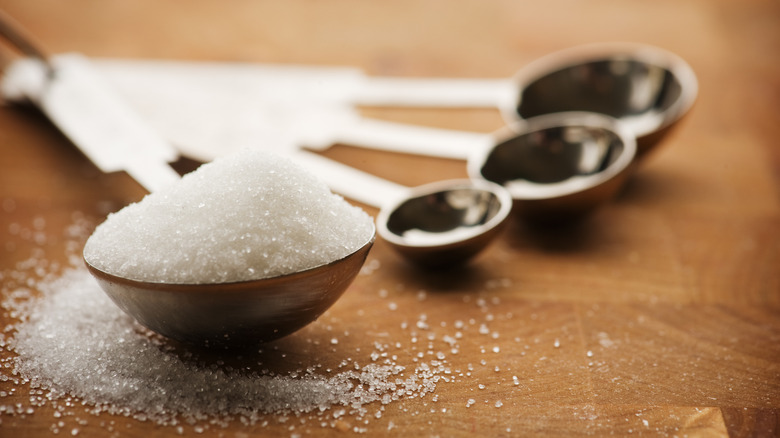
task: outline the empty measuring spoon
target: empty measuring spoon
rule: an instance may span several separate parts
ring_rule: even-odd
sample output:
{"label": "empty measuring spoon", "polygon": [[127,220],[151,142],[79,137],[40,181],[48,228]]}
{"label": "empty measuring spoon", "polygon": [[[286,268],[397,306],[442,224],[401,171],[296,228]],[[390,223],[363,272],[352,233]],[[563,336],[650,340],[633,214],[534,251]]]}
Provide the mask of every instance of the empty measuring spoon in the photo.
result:
{"label": "empty measuring spoon", "polygon": [[[574,47],[546,55],[520,68],[510,80],[491,79],[436,79],[366,78],[367,86],[352,98],[352,102],[360,105],[457,106],[486,107],[496,105],[509,125],[520,119],[559,112],[583,111],[601,113],[612,117],[627,125],[636,137],[638,158],[645,156],[688,113],[696,99],[698,91],[698,82],[691,66],[677,55],[659,47],[636,43],[601,43]],[[430,154],[425,137],[420,137],[417,152],[423,154]],[[415,152],[410,148],[402,148],[401,152]]]}
{"label": "empty measuring spoon", "polygon": [[636,143],[632,133],[627,127],[610,117],[595,113],[572,112],[550,114],[516,122],[512,125],[494,133],[494,143],[492,147],[474,151],[468,162],[468,173],[474,179],[484,179],[503,185],[511,194],[518,212],[529,218],[555,221],[573,219],[581,216],[614,196],[621,187],[635,164]]}
{"label": "empty measuring spoon", "polygon": [[516,89],[513,104],[502,108],[502,113],[508,122],[557,112],[572,111],[585,111],[602,113],[611,116],[630,128],[637,139],[637,156],[642,157],[650,151],[691,108],[696,98],[698,87],[697,79],[691,67],[680,57],[663,49],[643,44],[623,43],[604,43],[576,47],[556,52],[538,59],[519,70],[514,78]]}
{"label": "empty measuring spoon", "polygon": [[[666,50],[645,44],[627,43],[601,43],[574,47],[547,55],[520,68],[511,80],[504,83],[498,80],[483,89],[484,100],[460,100],[455,90],[459,85],[472,92],[480,88],[468,86],[468,79],[450,81],[431,79],[427,87],[423,81],[410,82],[408,91],[416,89],[419,94],[418,107],[427,101],[430,106],[456,106],[459,100],[472,106],[490,106],[490,102],[495,103],[510,126],[514,126],[516,121],[554,113],[579,111],[600,113],[612,117],[628,127],[636,138],[638,158],[644,157],[690,111],[698,92],[698,82],[691,66],[678,56]],[[398,135],[395,140],[395,151],[453,158],[464,158],[474,149],[481,149],[474,143],[485,143],[477,134],[421,128],[416,138],[406,139]],[[375,89],[366,88],[364,101],[359,94],[354,98],[354,103],[370,105],[374,102],[380,105],[394,93],[405,97],[396,103],[402,105],[406,95],[403,79],[386,80],[386,89],[382,90],[382,80],[377,80]],[[378,141],[369,134],[362,135],[359,129],[345,132],[338,140],[359,146]],[[444,136],[459,137],[448,152],[437,153],[447,141]],[[383,126],[371,127],[372,120],[365,120],[365,127],[378,132]],[[453,93],[452,101],[448,102],[444,99],[449,88]],[[383,149],[393,150],[394,146],[390,144]],[[425,93],[426,87],[433,91]]]}
{"label": "empty measuring spoon", "polygon": [[512,201],[507,191],[498,185],[484,180],[450,180],[433,183],[413,188],[404,187],[312,153],[301,151],[291,153],[292,158],[321,178],[336,192],[352,199],[381,209],[376,219],[378,234],[403,256],[416,263],[426,266],[442,266],[466,261],[484,248],[496,237],[511,212]]}

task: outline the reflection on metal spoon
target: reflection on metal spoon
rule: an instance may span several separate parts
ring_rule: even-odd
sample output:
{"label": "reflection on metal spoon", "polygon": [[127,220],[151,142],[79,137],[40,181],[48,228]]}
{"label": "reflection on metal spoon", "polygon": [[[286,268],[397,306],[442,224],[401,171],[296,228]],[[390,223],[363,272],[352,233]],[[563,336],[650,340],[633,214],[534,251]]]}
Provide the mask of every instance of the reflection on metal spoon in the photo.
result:
{"label": "reflection on metal spoon", "polygon": [[533,118],[525,121],[519,121],[495,134],[495,146],[477,152],[469,159],[468,168],[471,178],[482,178],[503,185],[511,194],[520,213],[539,219],[556,220],[579,216],[614,196],[625,180],[635,162],[636,144],[633,135],[626,127],[610,117],[593,113],[558,113]]}

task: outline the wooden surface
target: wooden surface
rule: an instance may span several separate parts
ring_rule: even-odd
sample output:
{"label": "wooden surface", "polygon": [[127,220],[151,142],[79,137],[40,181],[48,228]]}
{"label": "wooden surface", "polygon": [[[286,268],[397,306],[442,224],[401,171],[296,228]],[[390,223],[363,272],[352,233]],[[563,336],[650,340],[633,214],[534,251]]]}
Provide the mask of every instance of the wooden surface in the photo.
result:
{"label": "wooden surface", "polygon": [[[688,436],[780,436],[780,4],[775,1],[514,1],[477,0],[339,1],[61,1],[2,0],[0,6],[27,26],[51,52],[77,51],[93,56],[291,63],[358,66],[375,75],[508,78],[519,66],[549,52],[591,41],[635,41],[658,45],[676,53],[691,63],[700,81],[700,97],[688,118],[639,169],[619,197],[578,227],[539,230],[514,220],[496,244],[465,268],[447,272],[423,272],[408,265],[379,240],[369,256],[370,272],[360,275],[340,301],[316,323],[275,345],[274,354],[289,354],[301,363],[337,364],[347,357],[359,360],[379,343],[399,342],[399,362],[410,364],[415,351],[412,326],[424,316],[429,332],[441,339],[461,320],[467,325],[457,355],[448,355],[449,366],[464,371],[472,364],[470,375],[437,386],[435,396],[389,404],[383,416],[364,426],[369,436],[560,436],[595,435]],[[65,232],[77,216],[93,227],[109,213],[143,197],[144,191],[125,174],[102,175],[35,110],[0,106],[0,268],[5,272],[25,270],[16,264],[35,254],[53,262],[67,263]],[[329,156],[410,186],[465,174],[464,163],[366,151],[340,145],[327,152]],[[493,110],[370,109],[367,114],[392,120],[489,132],[503,125]],[[80,437],[106,436],[109,422],[115,434],[141,437],[174,435],[176,430],[119,416],[82,414],[83,426],[70,419],[59,435],[67,435],[77,425]],[[350,435],[352,424],[324,428],[311,423],[294,429],[269,417],[269,424],[206,429],[202,436]],[[48,436],[55,418],[45,405],[29,415],[0,415],[1,437]],[[300,349],[302,339],[340,339],[337,347]],[[25,403],[30,391],[23,384],[0,404]],[[488,324],[490,335],[478,334],[480,324]],[[0,390],[11,391],[12,384],[0,381]],[[4,314],[0,328],[12,321]]]}

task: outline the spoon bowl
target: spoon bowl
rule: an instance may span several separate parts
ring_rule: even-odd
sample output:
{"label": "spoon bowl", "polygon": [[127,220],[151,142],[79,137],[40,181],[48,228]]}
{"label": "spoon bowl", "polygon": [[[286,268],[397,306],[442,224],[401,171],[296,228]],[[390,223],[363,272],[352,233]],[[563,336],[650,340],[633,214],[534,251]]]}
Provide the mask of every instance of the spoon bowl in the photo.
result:
{"label": "spoon bowl", "polygon": [[364,245],[346,257],[311,269],[271,278],[230,283],[208,284],[176,284],[136,281],[112,275],[86,263],[88,269],[108,296],[123,310],[149,329],[167,337],[186,343],[203,346],[250,346],[280,338],[294,332],[315,320],[336,302],[358,274],[375,240],[375,231]]}
{"label": "spoon bowl", "polygon": [[378,233],[406,258],[418,264],[431,267],[451,265],[465,261],[486,247],[499,233],[512,207],[512,202],[507,192],[500,187],[486,181],[450,180],[428,184],[410,189],[404,197],[383,206],[377,218]]}
{"label": "spoon bowl", "polygon": [[618,43],[606,43],[576,47],[553,53],[538,59],[522,68],[515,76],[515,82],[517,97],[512,105],[501,109],[506,121],[514,121],[557,112],[580,111],[596,112],[610,116],[629,126],[635,135],[638,147],[636,156],[643,157],[676,125],[692,106],[696,98],[698,87],[696,76],[690,66],[676,55],[660,48],[640,44]]}
{"label": "spoon bowl", "polygon": [[493,147],[479,150],[468,160],[469,175],[474,179],[484,179],[504,186],[512,196],[516,209],[522,216],[549,221],[576,219],[586,214],[602,203],[614,197],[635,165],[636,143],[630,130],[615,119],[596,113],[571,112],[550,114],[516,122],[494,134],[495,142]]}

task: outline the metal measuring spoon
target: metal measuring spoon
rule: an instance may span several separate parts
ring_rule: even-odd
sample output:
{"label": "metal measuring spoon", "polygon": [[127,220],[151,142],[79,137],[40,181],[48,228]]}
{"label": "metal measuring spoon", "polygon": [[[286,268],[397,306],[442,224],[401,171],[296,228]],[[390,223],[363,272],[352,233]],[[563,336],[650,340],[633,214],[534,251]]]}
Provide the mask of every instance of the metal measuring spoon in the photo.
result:
{"label": "metal measuring spoon", "polygon": [[609,117],[594,113],[573,112],[549,114],[517,122],[493,134],[493,146],[475,151],[468,161],[468,172],[472,179],[485,179],[502,185],[510,192],[519,213],[530,218],[546,220],[562,220],[576,218],[590,211],[605,201],[615,196],[635,164],[636,143],[632,133],[626,126]]}
{"label": "metal measuring spoon", "polygon": [[321,178],[336,192],[352,199],[381,209],[376,219],[378,234],[403,256],[414,263],[431,267],[448,265],[466,261],[484,248],[496,237],[511,212],[512,202],[508,192],[499,185],[483,180],[448,180],[411,188],[393,183],[315,154],[301,151],[291,153],[292,158]]}
{"label": "metal measuring spoon", "polygon": [[216,346],[251,345],[277,339],[292,333],[314,321],[336,302],[359,272],[375,239],[373,233],[370,239],[355,252],[339,260],[308,270],[265,279],[217,284],[176,284],[145,282],[126,279],[100,270],[86,262],[88,269],[108,296],[123,310],[149,329],[173,339],[197,345]]}
{"label": "metal measuring spoon", "polygon": [[516,97],[511,105],[502,108],[502,114],[507,121],[514,121],[552,113],[570,111],[585,111],[601,113],[613,117],[630,128],[637,140],[637,156],[641,157],[647,154],[691,108],[697,96],[698,82],[692,69],[683,59],[672,53],[660,48],[642,44],[622,43],[603,43],[574,47],[544,56],[520,69],[514,77]]}

